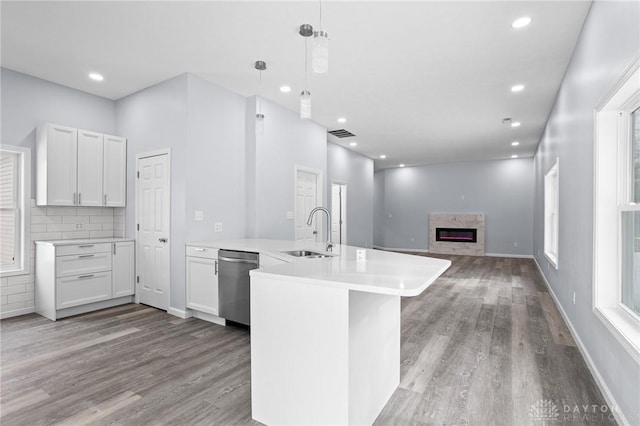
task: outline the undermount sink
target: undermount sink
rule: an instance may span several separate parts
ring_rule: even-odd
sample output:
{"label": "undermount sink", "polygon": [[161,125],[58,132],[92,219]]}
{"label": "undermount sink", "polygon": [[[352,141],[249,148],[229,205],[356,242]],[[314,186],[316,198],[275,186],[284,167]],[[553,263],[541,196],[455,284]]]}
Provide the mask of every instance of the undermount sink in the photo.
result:
{"label": "undermount sink", "polygon": [[305,250],[293,250],[291,251],[282,251],[281,253],[287,254],[296,257],[315,258],[319,258],[332,257],[333,255],[313,251]]}

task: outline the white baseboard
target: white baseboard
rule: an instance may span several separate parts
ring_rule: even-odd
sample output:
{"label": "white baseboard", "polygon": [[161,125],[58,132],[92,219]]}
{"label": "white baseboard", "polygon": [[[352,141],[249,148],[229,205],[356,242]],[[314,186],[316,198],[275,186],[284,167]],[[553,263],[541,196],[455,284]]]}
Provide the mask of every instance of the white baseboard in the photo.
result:
{"label": "white baseboard", "polygon": [[534,259],[533,255],[513,254],[493,253],[485,253],[484,256],[491,257],[515,258],[521,258]]}
{"label": "white baseboard", "polygon": [[184,319],[191,317],[192,315],[190,310],[180,310],[176,308],[170,307],[167,311],[168,314]]}
{"label": "white baseboard", "polygon": [[375,249],[388,251],[407,252],[412,252],[427,253],[430,251],[426,249],[410,248],[393,248],[378,246],[374,245],[373,248]]}
{"label": "white baseboard", "polygon": [[620,410],[618,405],[610,390],[598,370],[570,320],[559,301],[549,282],[544,274],[541,266],[534,256],[534,261],[553,300],[568,328],[573,338],[591,373],[594,378],[597,385],[604,397],[607,404],[610,408],[618,424],[623,425],[630,425],[630,424],[623,412]]}
{"label": "white baseboard", "polygon": [[2,319],[14,317],[28,314],[36,312],[35,311],[35,307],[27,307],[29,308],[24,308],[10,311],[6,312],[0,312],[0,319]]}

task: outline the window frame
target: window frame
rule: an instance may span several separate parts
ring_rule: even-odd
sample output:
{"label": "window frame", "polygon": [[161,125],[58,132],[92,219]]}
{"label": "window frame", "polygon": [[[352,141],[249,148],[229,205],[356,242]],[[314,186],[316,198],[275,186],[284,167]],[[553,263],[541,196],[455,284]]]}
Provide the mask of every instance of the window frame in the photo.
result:
{"label": "window frame", "polygon": [[594,147],[594,221],[593,304],[593,312],[633,358],[640,365],[640,317],[622,302],[622,263],[623,259],[622,214],[628,211],[640,211],[640,204],[632,203],[630,187],[631,171],[631,113],[640,106],[640,56],[636,58],[594,111],[595,136]]}
{"label": "window frame", "polygon": [[4,277],[20,275],[25,275],[30,273],[30,219],[31,195],[31,148],[7,145],[0,145],[0,151],[16,154],[18,159],[18,168],[17,172],[18,180],[18,197],[17,204],[19,225],[16,231],[16,242],[17,246],[15,263],[9,267],[3,267],[0,264],[0,277]]}
{"label": "window frame", "polygon": [[[556,270],[558,269],[559,235],[559,158],[556,158],[554,164],[547,172],[544,177],[544,255]],[[548,211],[549,204],[548,200],[553,197],[553,212]],[[549,193],[549,188],[552,188],[553,194]],[[548,217],[551,215],[551,219]]]}

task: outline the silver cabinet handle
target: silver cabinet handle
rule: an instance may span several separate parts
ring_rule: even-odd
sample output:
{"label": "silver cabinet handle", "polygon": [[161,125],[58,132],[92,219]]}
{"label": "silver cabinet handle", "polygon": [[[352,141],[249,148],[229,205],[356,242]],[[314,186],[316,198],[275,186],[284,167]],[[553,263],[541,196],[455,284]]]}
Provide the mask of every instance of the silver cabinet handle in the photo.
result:
{"label": "silver cabinet handle", "polygon": [[253,264],[257,265],[259,261],[257,261],[246,259],[229,258],[220,256],[219,260],[231,263],[242,263]]}
{"label": "silver cabinet handle", "polygon": [[77,247],[82,248],[94,247],[94,244],[89,244],[87,245],[80,245]]}
{"label": "silver cabinet handle", "polygon": [[94,274],[88,274],[90,275],[86,275],[78,276],[78,279],[89,278],[94,277]]}
{"label": "silver cabinet handle", "polygon": [[116,255],[116,243],[113,243],[113,255]]}
{"label": "silver cabinet handle", "polygon": [[93,254],[89,254],[85,255],[80,255],[77,257],[82,258],[87,258],[92,257],[95,255]]}
{"label": "silver cabinet handle", "polygon": [[215,264],[215,274],[213,275],[218,275],[218,262],[216,259]]}
{"label": "silver cabinet handle", "polygon": [[76,192],[74,192],[73,195],[73,205],[76,205],[77,204],[76,200],[77,196],[76,198]]}
{"label": "silver cabinet handle", "polygon": [[78,205],[81,205],[81,193],[78,193]]}
{"label": "silver cabinet handle", "polygon": [[206,248],[196,248],[193,250],[201,252],[205,252],[206,250]]}
{"label": "silver cabinet handle", "polygon": [[108,204],[107,203],[107,194],[104,194],[104,205]]}
{"label": "silver cabinet handle", "polygon": [[167,243],[168,241],[168,239],[166,238],[159,238],[159,242],[163,243]]}

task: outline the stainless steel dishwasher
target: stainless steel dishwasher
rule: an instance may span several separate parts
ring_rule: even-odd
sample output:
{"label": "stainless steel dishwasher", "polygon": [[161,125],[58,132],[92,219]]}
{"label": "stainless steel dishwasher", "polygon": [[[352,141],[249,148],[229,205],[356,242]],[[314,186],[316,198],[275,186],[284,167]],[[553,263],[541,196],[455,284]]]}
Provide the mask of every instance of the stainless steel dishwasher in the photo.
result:
{"label": "stainless steel dishwasher", "polygon": [[258,253],[227,250],[219,250],[218,255],[219,303],[219,315],[224,319],[249,326],[250,324],[250,280],[249,271],[258,268],[259,264],[258,257]]}

